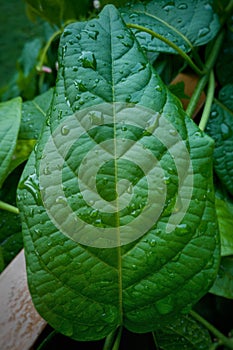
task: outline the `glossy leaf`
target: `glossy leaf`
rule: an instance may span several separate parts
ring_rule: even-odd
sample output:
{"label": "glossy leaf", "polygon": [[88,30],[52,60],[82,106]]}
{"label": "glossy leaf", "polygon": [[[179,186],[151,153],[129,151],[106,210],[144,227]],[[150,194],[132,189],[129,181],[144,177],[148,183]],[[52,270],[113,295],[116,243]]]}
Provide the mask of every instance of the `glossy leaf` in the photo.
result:
{"label": "glossy leaf", "polygon": [[228,257],[223,257],[221,260],[220,266],[216,280],[215,280],[214,284],[210,290],[210,292],[216,295],[231,299],[233,299],[233,257]]}
{"label": "glossy leaf", "polygon": [[[219,253],[217,225],[215,214],[211,164],[213,143],[185,114],[181,108],[179,100],[170,93],[147,60],[131,31],[125,25],[116,9],[110,5],[104,8],[99,17],[88,22],[71,24],[65,29],[60,44],[58,78],[51,107],[50,118],[45,126],[42,136],[24,171],[18,190],[18,203],[22,217],[29,286],[35,306],[44,318],[59,331],[78,340],[93,340],[103,338],[121,324],[133,332],[148,332],[170,322],[177,313],[188,311],[197,300],[207,292],[217,272]],[[88,165],[83,177],[74,175],[86,164],[85,157],[93,151],[90,164],[100,161],[102,155],[111,154],[111,160],[101,163],[95,177],[96,189],[99,193],[106,206],[122,193],[132,198],[130,204],[112,212],[95,209],[95,191],[91,189],[89,201],[83,197],[87,193],[81,190],[82,182],[93,180],[92,165]],[[137,146],[143,153],[145,149],[158,159],[164,172],[162,178],[152,177],[154,182],[166,187],[167,195],[158,220],[152,215],[153,221],[148,229],[148,218],[143,211],[147,208],[161,206],[159,198],[166,192],[155,189],[156,196],[150,206],[145,205],[152,192],[148,178],[136,162],[146,159],[146,165],[156,169],[152,159],[138,153]],[[170,126],[161,142],[152,135],[157,123],[148,116],[148,108]],[[187,164],[182,151],[173,159],[173,147],[166,144],[169,137],[176,145],[178,133],[183,140],[180,145],[187,148],[187,154],[192,164],[192,172]],[[69,124],[71,120],[82,120],[83,113],[94,126],[87,130],[79,138],[75,127]],[[136,149],[127,146],[132,153],[130,159],[125,159],[124,154],[118,155],[125,142],[136,143]],[[57,162],[60,152],[59,145],[69,150],[64,165]],[[186,195],[190,194],[188,205],[180,197],[179,180]],[[53,139],[55,143],[56,158],[46,148]],[[67,223],[72,239],[55,220],[61,220],[61,224]],[[104,146],[116,139],[115,147],[108,153]],[[106,229],[114,233],[106,238],[97,236]],[[82,244],[71,234],[82,233],[82,229],[87,230],[81,238]],[[57,186],[59,179],[54,172],[62,170],[62,184]],[[117,109],[128,112],[124,120],[120,119]],[[104,123],[103,118],[113,112],[114,119]],[[180,223],[173,227],[170,222],[181,215]],[[97,234],[96,240],[91,240],[89,230]],[[135,123],[139,123],[146,118],[144,127],[136,127]],[[63,210],[70,207],[73,213],[68,215]],[[73,223],[73,218],[82,221],[80,226]],[[137,218],[141,220],[140,224],[131,228]],[[48,211],[54,208],[55,219]],[[119,244],[111,245],[114,237]],[[191,177],[193,181],[192,186],[187,186]],[[182,169],[179,179],[177,167]],[[144,113],[137,116],[138,109]],[[135,237],[135,231],[139,232],[140,236]],[[75,142],[69,145],[74,136]],[[169,226],[175,229],[168,232]],[[59,196],[62,189],[64,196]],[[44,201],[47,194],[48,202]]]}
{"label": "glossy leaf", "polygon": [[157,344],[159,345],[159,349],[166,350],[178,350],[182,349],[195,350],[208,350],[211,343],[211,339],[210,335],[207,330],[190,316],[184,316],[176,320],[170,325],[166,326],[155,333]]}
{"label": "glossy leaf", "polygon": [[[212,1],[195,0],[187,1],[180,0],[172,1],[163,0],[165,1],[152,1],[145,3],[131,3],[121,10],[126,23],[131,23],[140,25],[150,29],[171,41],[186,52],[190,51],[193,47],[205,44],[215,37],[219,29],[219,22],[217,14],[214,13],[212,6]],[[148,51],[155,51],[175,53],[174,49],[169,46],[162,41],[151,37],[150,34],[137,30],[133,30],[142,47]]]}
{"label": "glossy leaf", "polygon": [[38,139],[41,132],[43,126],[46,120],[46,114],[49,108],[52,100],[53,90],[52,88],[46,92],[38,96],[31,101],[24,102],[22,106],[22,117],[19,134],[19,139],[23,139],[27,140],[34,139]]}
{"label": "glossy leaf", "polygon": [[20,125],[21,113],[21,98],[16,98],[9,101],[0,104],[0,166],[0,187],[1,187],[8,173],[8,168],[10,164],[11,160],[16,144],[19,129]]}
{"label": "glossy leaf", "polygon": [[[231,100],[232,88],[230,84],[221,90],[219,94],[219,100],[217,100],[213,103],[211,112],[206,129],[206,132],[213,138],[215,142],[214,159],[214,168],[216,173],[221,181],[226,187],[229,192],[233,195],[233,160],[232,156],[233,138],[233,111],[228,108],[228,106],[231,107]],[[226,105],[227,99],[228,101]]]}

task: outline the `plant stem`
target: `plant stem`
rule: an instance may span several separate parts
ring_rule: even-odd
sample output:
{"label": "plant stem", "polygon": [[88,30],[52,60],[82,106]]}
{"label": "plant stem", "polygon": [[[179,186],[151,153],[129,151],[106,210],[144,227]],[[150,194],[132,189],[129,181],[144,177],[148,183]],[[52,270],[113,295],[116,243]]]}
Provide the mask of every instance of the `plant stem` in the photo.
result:
{"label": "plant stem", "polygon": [[186,110],[186,112],[191,118],[195,110],[201,94],[205,87],[209,79],[209,75],[211,71],[212,70],[217,58],[222,44],[225,32],[223,30],[221,31],[220,31],[216,39],[215,40],[213,47],[207,59],[205,66],[207,73],[202,77],[200,79],[197,85],[191,98],[188,106]]}
{"label": "plant stem", "polygon": [[42,69],[42,67],[44,63],[46,54],[47,54],[47,52],[51,45],[54,39],[62,33],[62,29],[60,29],[58,30],[51,35],[51,36],[47,42],[44,48],[43,49],[42,54],[41,54],[39,63],[36,68],[40,72]]}
{"label": "plant stem", "polygon": [[122,332],[122,327],[120,327],[117,335],[116,338],[115,342],[112,348],[112,350],[118,350],[120,345]]}
{"label": "plant stem", "polygon": [[1,210],[5,210],[11,212],[15,214],[19,214],[19,209],[16,207],[2,201],[0,201],[0,208]]}
{"label": "plant stem", "polygon": [[201,119],[199,125],[199,127],[203,132],[205,128],[210,114],[212,103],[214,98],[215,84],[215,80],[213,70],[211,70],[210,74],[208,87],[205,105],[204,108]]}
{"label": "plant stem", "polygon": [[205,74],[205,69],[203,70],[199,68],[185,52],[178,46],[163,36],[143,26],[135,24],[128,23],[127,25],[129,28],[133,28],[138,30],[146,32],[152,36],[164,42],[175,50],[179,55],[185,59],[185,60],[190,66],[198,75],[202,75]]}
{"label": "plant stem", "polygon": [[48,343],[58,332],[55,330],[53,330],[41,343],[37,348],[36,350],[42,350]]}
{"label": "plant stem", "polygon": [[233,339],[228,338],[217,329],[205,319],[197,313],[195,311],[191,310],[190,313],[190,315],[194,318],[205,327],[215,336],[221,341],[221,344],[229,348],[229,349],[233,349]]}
{"label": "plant stem", "polygon": [[108,350],[112,348],[114,341],[116,337],[117,329],[116,329],[112,332],[106,337],[104,345],[103,350]]}

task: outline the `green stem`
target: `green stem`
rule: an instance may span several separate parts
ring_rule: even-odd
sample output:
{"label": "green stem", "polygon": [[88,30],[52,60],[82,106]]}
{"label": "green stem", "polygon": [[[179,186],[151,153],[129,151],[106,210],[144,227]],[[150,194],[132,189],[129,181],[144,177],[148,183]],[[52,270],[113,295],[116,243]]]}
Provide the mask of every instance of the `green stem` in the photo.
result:
{"label": "green stem", "polygon": [[215,80],[213,70],[211,70],[208,87],[205,105],[204,108],[201,119],[199,125],[199,127],[203,132],[205,128],[210,114],[211,108],[213,102],[215,89]]}
{"label": "green stem", "polygon": [[118,331],[118,334],[117,334],[115,342],[112,348],[112,350],[118,350],[120,345],[122,332],[123,327],[120,327]]}
{"label": "green stem", "polygon": [[129,28],[133,28],[138,30],[146,32],[152,36],[164,42],[175,50],[179,55],[185,59],[185,60],[189,65],[198,75],[202,75],[205,74],[205,70],[200,69],[192,60],[184,51],[180,49],[180,47],[175,44],[174,43],[163,36],[143,26],[142,26],[135,24],[128,23],[127,25]]}
{"label": "green stem", "polygon": [[49,342],[58,332],[55,330],[53,330],[41,343],[37,348],[37,350],[42,350]]}
{"label": "green stem", "polygon": [[42,69],[42,67],[45,61],[45,59],[47,52],[51,45],[54,39],[62,33],[62,29],[60,29],[58,30],[52,34],[48,41],[47,42],[44,48],[43,49],[42,54],[41,54],[39,63],[36,68],[40,72]]}
{"label": "green stem", "polygon": [[2,201],[0,201],[0,208],[1,210],[5,210],[15,214],[19,214],[19,209],[16,207]]}
{"label": "green stem", "polygon": [[215,40],[215,42],[206,62],[205,66],[207,73],[202,77],[200,79],[195,89],[191,98],[188,106],[186,110],[186,113],[191,117],[193,114],[196,108],[196,106],[198,102],[202,92],[204,89],[209,79],[209,75],[211,71],[212,70],[217,58],[223,41],[224,35],[224,31],[220,31],[220,32]]}
{"label": "green stem", "polygon": [[205,327],[217,338],[221,341],[221,344],[229,348],[229,349],[233,349],[233,339],[228,338],[217,329],[205,319],[197,313],[195,311],[191,310],[190,313],[190,315]]}
{"label": "green stem", "polygon": [[104,344],[103,350],[108,350],[112,349],[113,344],[116,337],[117,329],[116,329],[108,335],[105,339],[105,343]]}
{"label": "green stem", "polygon": [[159,345],[156,338],[155,332],[152,332],[153,339],[156,349],[159,349]]}

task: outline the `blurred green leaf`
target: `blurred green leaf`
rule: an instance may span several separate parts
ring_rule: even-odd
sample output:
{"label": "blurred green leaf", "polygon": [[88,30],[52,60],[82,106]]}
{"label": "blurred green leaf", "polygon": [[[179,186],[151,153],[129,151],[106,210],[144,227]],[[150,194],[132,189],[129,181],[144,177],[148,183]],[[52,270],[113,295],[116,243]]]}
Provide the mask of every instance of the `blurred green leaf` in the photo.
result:
{"label": "blurred green leaf", "polygon": [[53,90],[52,88],[44,93],[38,96],[31,101],[24,102],[22,106],[22,116],[20,128],[19,133],[19,139],[31,140],[32,139],[38,139],[41,131],[42,127],[46,120],[46,114],[52,100]]}
{"label": "blurred green leaf", "polygon": [[233,203],[231,203],[226,199],[224,200],[216,197],[215,202],[218,221],[220,234],[221,242],[221,255],[224,256],[233,254],[233,234],[232,230],[233,224]]}
{"label": "blurred green leaf", "polygon": [[8,169],[11,161],[14,150],[16,145],[17,137],[20,125],[21,113],[21,98],[19,97],[6,102],[2,102],[0,105],[0,166],[0,189],[8,173]]}
{"label": "blurred green leaf", "polygon": [[179,350],[183,349],[194,350],[208,350],[211,343],[211,339],[209,334],[207,330],[201,324],[196,321],[190,316],[184,316],[176,320],[170,325],[163,328],[155,332],[157,342],[159,346],[159,349],[166,350]]}
{"label": "blurred green leaf", "polygon": [[214,284],[210,290],[210,292],[216,295],[231,299],[233,299],[233,256],[228,256],[230,257],[222,257],[219,269],[216,280],[215,280]]}
{"label": "blurred green leaf", "polygon": [[217,78],[221,85],[225,85],[229,83],[233,83],[233,63],[232,65],[233,57],[233,32],[230,30],[228,30],[226,35],[224,41],[221,51],[221,56],[220,54],[216,65]]}
{"label": "blurred green leaf", "polygon": [[[0,210],[0,247],[2,251],[2,255],[4,263],[4,268],[12,260],[23,247],[23,243],[21,229],[21,223],[18,214],[14,214],[8,211]],[[23,169],[23,165],[13,171],[8,177],[4,183],[0,191],[0,199],[14,206],[16,205],[16,190],[21,173]]]}
{"label": "blurred green leaf", "polygon": [[40,16],[41,17],[52,24],[56,24],[57,26],[61,26],[65,21],[70,20],[79,19],[82,17],[86,18],[90,10],[93,10],[93,2],[89,0],[65,0],[67,1],[61,0],[25,0],[27,4],[27,11],[30,17],[33,18],[36,16]]}

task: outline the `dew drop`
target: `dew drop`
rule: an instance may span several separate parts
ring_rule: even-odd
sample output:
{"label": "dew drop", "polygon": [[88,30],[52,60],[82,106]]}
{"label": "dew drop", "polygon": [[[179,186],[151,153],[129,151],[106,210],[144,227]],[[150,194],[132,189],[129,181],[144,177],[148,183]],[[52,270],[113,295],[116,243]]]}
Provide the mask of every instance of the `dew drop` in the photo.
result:
{"label": "dew drop", "polygon": [[64,125],[65,126],[62,126],[61,130],[61,134],[64,136],[68,135],[70,131],[70,128],[68,126]]}
{"label": "dew drop", "polygon": [[56,199],[56,203],[59,204],[66,204],[67,203],[66,198],[62,196],[58,196]]}
{"label": "dew drop", "polygon": [[224,123],[222,123],[220,127],[221,127],[221,131],[223,139],[227,139],[231,134],[231,131],[228,125]]}
{"label": "dew drop", "polygon": [[63,33],[64,38],[65,37],[73,33],[69,30],[67,29],[65,29]]}
{"label": "dew drop", "polygon": [[86,68],[92,68],[90,69],[96,70],[96,65],[97,67],[96,60],[94,53],[90,51],[83,51],[81,57],[80,55],[79,59],[81,62],[83,67]]}
{"label": "dew drop", "polygon": [[72,69],[75,73],[76,72],[78,71],[78,66],[73,66]]}
{"label": "dew drop", "polygon": [[81,34],[77,34],[76,37],[79,41],[81,38]]}
{"label": "dew drop", "polygon": [[210,32],[210,28],[206,27],[202,28],[201,28],[198,33],[198,37],[200,38],[203,37]]}
{"label": "dew drop", "polygon": [[77,89],[82,92],[88,91],[87,90],[87,89],[83,83],[82,84],[82,80],[78,79],[74,81],[74,84]]}
{"label": "dew drop", "polygon": [[152,239],[149,243],[151,247],[154,247],[156,244],[156,240],[154,239]]}
{"label": "dew drop", "polygon": [[46,175],[50,175],[51,173],[51,171],[48,165],[44,168],[43,172],[45,176]]}
{"label": "dew drop", "polygon": [[189,6],[185,3],[181,3],[178,7],[178,9],[187,9],[188,7]]}
{"label": "dew drop", "polygon": [[98,31],[90,30],[85,30],[82,32],[85,32],[88,36],[90,38],[94,40],[96,40],[99,33]]}

